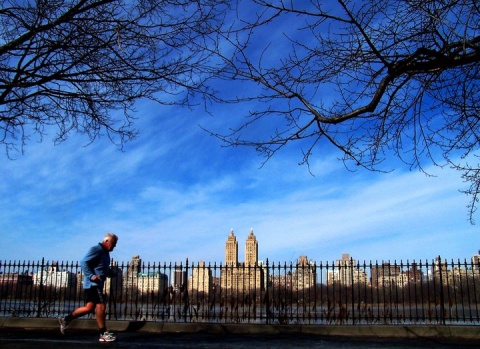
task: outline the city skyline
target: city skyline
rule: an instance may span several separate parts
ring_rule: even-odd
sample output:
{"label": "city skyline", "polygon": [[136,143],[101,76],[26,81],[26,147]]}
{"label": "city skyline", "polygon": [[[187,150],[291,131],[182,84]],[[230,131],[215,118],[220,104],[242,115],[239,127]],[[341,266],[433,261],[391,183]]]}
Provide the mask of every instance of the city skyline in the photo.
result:
{"label": "city skyline", "polygon": [[[232,228],[226,239],[224,248],[225,258],[224,263],[207,264],[203,261],[164,265],[143,261],[140,255],[134,255],[128,264],[120,264],[116,261],[111,261],[111,274],[116,276],[106,279],[105,291],[116,300],[137,301],[139,296],[154,297],[162,297],[180,292],[201,298],[216,294],[221,289],[225,294],[257,292],[263,292],[271,287],[284,290],[288,288],[294,292],[316,289],[319,285],[352,287],[357,284],[377,289],[409,289],[433,282],[452,287],[468,285],[468,280],[478,279],[480,270],[480,250],[468,261],[448,262],[437,257],[434,261],[428,262],[417,261],[397,262],[385,261],[366,264],[345,253],[333,263],[318,263],[303,255],[299,256],[295,264],[270,264],[258,260],[258,242],[252,228],[244,243],[244,261],[239,261],[239,242]],[[0,272],[0,287],[19,292],[28,285],[39,287],[53,287],[63,290],[64,295],[82,291],[84,275],[78,264],[66,264],[56,261],[51,263],[42,261],[42,264],[5,264]]]}
{"label": "city skyline", "polygon": [[[250,230],[244,242],[244,259],[242,260],[239,251],[239,242],[232,227],[226,239],[224,250],[224,260],[219,261],[207,262],[203,259],[193,260],[187,258],[183,261],[174,262],[170,261],[152,261],[141,258],[140,254],[133,255],[131,259],[127,261],[121,261],[111,258],[111,263],[114,268],[120,266],[125,267],[130,271],[135,270],[134,274],[141,273],[142,269],[151,267],[154,268],[177,268],[217,268],[230,267],[244,269],[259,267],[276,266],[290,267],[295,266],[335,266],[341,268],[349,268],[353,266],[357,268],[365,268],[368,264],[371,268],[377,265],[395,265],[396,267],[422,265],[426,267],[441,263],[453,268],[460,268],[465,263],[474,265],[478,265],[480,261],[480,248],[477,252],[470,255],[451,259],[445,258],[439,255],[432,258],[405,260],[388,259],[378,260],[359,259],[349,253],[342,253],[340,258],[329,260],[317,260],[310,258],[306,255],[300,255],[293,259],[289,263],[286,261],[271,261],[267,258],[261,260],[258,253],[259,243],[252,228]],[[44,265],[50,268],[66,267],[67,266],[80,268],[80,261],[55,259],[47,260],[43,257],[42,260],[23,261],[12,260],[8,261],[4,260],[5,265],[21,267],[38,265]],[[356,278],[362,278],[358,274]]]}
{"label": "city skyline", "polygon": [[[348,254],[344,254],[333,264],[317,265],[302,255],[294,266],[252,265],[242,262],[230,266],[208,265],[200,262],[196,265],[158,265],[143,262],[139,255],[133,256],[128,265],[113,263],[112,268],[117,277],[107,279],[105,290],[109,297],[109,314],[117,320],[130,319],[149,321],[189,321],[199,322],[224,320],[231,322],[262,319],[288,324],[288,314],[297,320],[342,323],[350,317],[345,310],[350,308],[356,319],[379,324],[392,324],[393,319],[404,325],[406,320],[424,322],[449,321],[465,323],[469,319],[473,324],[472,314],[477,310],[480,250],[469,262],[454,264],[443,263],[438,260],[428,264],[416,263],[399,264],[386,262],[378,264],[360,265]],[[45,317],[57,316],[77,302],[81,302],[82,284],[84,277],[77,264],[43,263],[39,264],[1,264],[0,277],[0,290],[2,294],[2,311],[10,316]],[[245,243],[247,255],[249,243],[254,240],[251,234]],[[227,239],[225,246],[225,257],[230,246]]]}
{"label": "city skyline", "polygon": [[[211,265],[201,261],[192,264],[156,265],[142,260],[140,255],[134,255],[127,265],[112,261],[111,269],[115,277],[106,279],[106,290],[112,290],[111,285],[119,296],[137,297],[132,291],[137,290],[140,294],[161,293],[166,292],[168,287],[176,291],[188,289],[196,292],[211,293],[216,285],[225,290],[263,290],[266,284],[289,286],[296,290],[309,289],[319,284],[351,286],[357,284],[383,288],[392,286],[403,288],[411,284],[418,284],[430,281],[435,278],[444,284],[452,286],[459,284],[459,280],[479,277],[480,267],[480,250],[467,261],[455,263],[441,260],[437,257],[434,261],[398,263],[388,261],[366,264],[356,260],[348,254],[344,254],[332,264],[324,264],[309,260],[307,256],[300,256],[294,265],[268,265],[251,255],[250,247],[258,246],[252,230],[245,243],[245,262],[232,261],[232,252],[238,260],[238,245],[232,230],[225,244],[225,263]],[[0,285],[12,284],[16,287],[24,284],[50,286],[81,291],[83,283],[83,273],[78,265],[60,263],[56,261],[37,264],[5,264],[0,275]]]}

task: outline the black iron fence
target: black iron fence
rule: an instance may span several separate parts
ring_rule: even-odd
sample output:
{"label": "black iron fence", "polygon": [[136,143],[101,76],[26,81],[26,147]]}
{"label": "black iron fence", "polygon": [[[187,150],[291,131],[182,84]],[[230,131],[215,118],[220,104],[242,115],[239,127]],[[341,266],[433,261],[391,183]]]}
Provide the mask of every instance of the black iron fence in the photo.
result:
{"label": "black iron fence", "polygon": [[[242,264],[232,265],[194,263],[144,264],[137,256],[130,263],[112,264],[113,277],[107,280],[105,291],[108,301],[107,316],[109,320],[131,320],[142,321],[282,324],[480,324],[480,266],[478,261],[442,261],[439,257],[429,262],[358,262],[347,258],[331,263],[315,263],[302,257],[295,263],[264,263],[253,265]],[[55,317],[63,315],[84,304],[82,287],[83,277],[79,263],[42,261],[38,262],[0,262],[0,317]]]}

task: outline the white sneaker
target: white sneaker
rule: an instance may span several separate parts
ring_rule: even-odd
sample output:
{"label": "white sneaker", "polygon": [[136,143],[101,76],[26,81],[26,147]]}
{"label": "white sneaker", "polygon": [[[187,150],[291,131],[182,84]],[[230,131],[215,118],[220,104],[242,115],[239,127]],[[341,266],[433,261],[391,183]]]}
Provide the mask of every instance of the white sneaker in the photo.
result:
{"label": "white sneaker", "polygon": [[63,317],[60,317],[59,316],[58,321],[60,325],[60,332],[63,334],[65,334],[65,330],[67,329],[69,324],[67,323]]}
{"label": "white sneaker", "polygon": [[107,331],[103,333],[105,334],[101,334],[99,338],[99,341],[102,342],[111,342],[116,340],[116,337],[111,333]]}

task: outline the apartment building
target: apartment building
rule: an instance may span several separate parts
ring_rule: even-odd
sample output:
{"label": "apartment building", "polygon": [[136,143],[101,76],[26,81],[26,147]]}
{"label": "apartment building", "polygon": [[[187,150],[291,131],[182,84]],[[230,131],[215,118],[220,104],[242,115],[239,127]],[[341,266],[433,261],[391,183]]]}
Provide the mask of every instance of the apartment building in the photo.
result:
{"label": "apartment building", "polygon": [[191,271],[192,273],[189,279],[189,290],[198,293],[202,293],[208,295],[212,291],[213,285],[213,281],[212,272],[210,268],[206,266],[204,261],[200,261],[197,265],[192,267]]}
{"label": "apartment building", "polygon": [[264,286],[264,273],[263,268],[258,261],[258,242],[251,228],[245,244],[245,261],[241,263],[238,260],[238,242],[232,228],[227,239],[225,250],[225,266],[221,267],[220,275],[220,282],[222,289],[229,290],[235,290],[235,292],[245,292],[253,290],[261,290]]}
{"label": "apartment building", "polygon": [[51,286],[59,288],[75,288],[77,281],[76,274],[68,270],[59,270],[58,263],[54,262],[51,266],[43,270],[39,270],[33,274],[33,284],[36,286],[42,285],[43,286]]}
{"label": "apartment building", "polygon": [[141,257],[137,255],[132,257],[132,259],[127,268],[127,270],[123,276],[123,295],[128,299],[136,297],[137,293],[141,295],[163,294],[167,287],[168,281],[168,277],[156,268],[149,269],[143,267]]}
{"label": "apartment building", "polygon": [[331,269],[327,271],[327,284],[331,285],[335,283],[341,284],[346,286],[350,286],[356,284],[368,284],[368,278],[367,274],[364,269],[360,267],[352,257],[348,253],[342,254],[342,259],[336,261],[334,265]]}

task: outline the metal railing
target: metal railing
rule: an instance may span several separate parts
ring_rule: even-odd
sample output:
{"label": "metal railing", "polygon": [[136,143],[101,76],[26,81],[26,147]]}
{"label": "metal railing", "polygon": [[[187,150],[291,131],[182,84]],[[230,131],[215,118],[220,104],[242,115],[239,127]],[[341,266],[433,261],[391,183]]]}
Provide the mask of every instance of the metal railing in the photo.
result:
{"label": "metal railing", "polygon": [[[295,263],[264,263],[256,265],[231,265],[195,263],[144,264],[137,256],[131,262],[111,265],[114,277],[107,280],[105,287],[108,301],[107,316],[109,320],[228,323],[293,324],[480,324],[480,265],[465,261],[442,261],[439,257],[430,262],[356,262],[352,259],[320,264],[303,259]],[[79,263],[67,262],[50,262],[44,260],[37,262],[0,262],[0,317],[55,317],[63,315],[84,304],[82,287],[83,277]]]}

